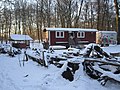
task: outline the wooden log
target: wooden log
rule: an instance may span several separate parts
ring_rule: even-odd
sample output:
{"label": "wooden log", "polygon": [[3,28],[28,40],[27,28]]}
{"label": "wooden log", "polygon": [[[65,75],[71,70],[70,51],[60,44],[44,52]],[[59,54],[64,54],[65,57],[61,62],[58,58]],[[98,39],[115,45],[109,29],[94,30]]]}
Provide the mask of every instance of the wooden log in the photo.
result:
{"label": "wooden log", "polygon": [[90,62],[96,62],[103,63],[107,65],[119,66],[120,68],[120,63],[110,62],[111,61],[107,62],[109,61],[104,61],[99,59],[95,59],[87,58],[83,61],[87,62],[85,61]]}
{"label": "wooden log", "polygon": [[119,74],[114,74],[113,72],[107,71],[104,70],[99,67],[95,66],[93,66],[94,69],[102,73],[101,77],[108,77],[108,79],[112,79],[116,81],[120,82],[120,79]]}
{"label": "wooden log", "polygon": [[[99,79],[102,79],[102,81],[101,83],[100,81],[101,85],[105,85],[108,80],[112,80],[116,81],[120,83],[120,77],[119,76],[120,74],[115,74],[115,72],[106,71],[99,67],[100,66],[94,65],[96,66],[92,66],[94,70],[99,71],[101,74],[102,72],[102,74]],[[120,63],[118,63],[107,61],[103,61],[99,59],[94,59],[86,58],[84,62],[88,62],[88,63],[92,62],[96,62],[101,63],[106,65],[110,65],[117,66],[119,68],[120,67]],[[107,78],[104,78],[105,77]],[[104,81],[104,82],[103,83],[103,81]]]}
{"label": "wooden log", "polygon": [[47,63],[46,65],[47,61],[45,61],[44,55],[43,53],[43,58],[42,59],[39,57],[33,55],[27,54],[26,55],[34,61],[38,63],[43,66],[48,67],[48,65]]}
{"label": "wooden log", "polygon": [[120,52],[116,53],[110,53],[110,55],[115,56],[120,56]]}

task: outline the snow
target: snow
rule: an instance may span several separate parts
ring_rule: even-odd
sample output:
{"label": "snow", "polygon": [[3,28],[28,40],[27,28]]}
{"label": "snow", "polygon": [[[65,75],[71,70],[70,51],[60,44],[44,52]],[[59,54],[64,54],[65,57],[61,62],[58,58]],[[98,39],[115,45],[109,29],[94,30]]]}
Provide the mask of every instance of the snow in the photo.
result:
{"label": "snow", "polygon": [[112,72],[106,71],[105,71],[101,69],[97,66],[93,66],[94,69],[97,70],[98,70],[104,74],[100,77],[107,76],[116,80],[120,82],[120,75],[118,74],[113,74]]}
{"label": "snow", "polygon": [[34,40],[28,35],[23,35],[17,34],[14,34],[10,35],[11,39],[14,40]]}
{"label": "snow", "polygon": [[87,45],[86,45],[85,49],[81,50],[80,54],[81,52],[81,54],[85,54],[88,50],[89,49],[92,47],[96,46],[96,44],[92,43]]}
{"label": "snow", "polygon": [[39,49],[43,49],[43,44],[42,43],[32,42],[31,44],[30,42],[30,47],[34,49],[36,48]]}
{"label": "snow", "polygon": [[120,53],[120,45],[111,45],[108,47],[102,47],[103,50],[108,53]]}
{"label": "snow", "polygon": [[55,45],[54,46],[50,46],[49,48],[56,49],[66,49],[66,47],[65,46]]}
{"label": "snow", "polygon": [[[80,66],[80,67],[74,75],[75,79],[71,82],[65,79],[61,76],[61,72],[64,70],[65,70],[67,62],[66,61],[64,65],[62,68],[58,68],[52,64],[48,66],[48,68],[42,66],[37,64],[36,62],[33,62],[30,58],[27,62],[23,62],[23,60],[24,55],[23,54],[17,55],[14,57],[10,57],[6,54],[0,54],[0,90],[118,90],[120,89],[120,85],[117,83],[108,82],[105,86],[100,85],[100,83],[96,80],[89,78],[83,71],[83,67],[81,63]],[[104,50],[108,52],[111,52],[120,51],[120,46],[118,45],[116,46],[103,47]],[[81,60],[82,62],[82,58],[79,58]],[[62,49],[61,51],[64,52]],[[47,53],[48,55],[50,54],[48,53]],[[79,59],[78,58],[74,58],[77,59]],[[20,59],[20,64],[19,62]],[[21,62],[21,67],[20,65]],[[23,64],[23,63],[24,63],[24,67]],[[60,53],[60,49],[59,52]]]}
{"label": "snow", "polygon": [[77,28],[45,28],[45,30],[50,31],[81,31],[92,32],[90,31],[94,32],[97,32],[99,30],[95,29],[89,29]]}
{"label": "snow", "polygon": [[114,34],[112,33],[117,34],[117,32],[115,31],[98,31],[105,34],[106,33],[107,34],[111,34],[109,33]]}

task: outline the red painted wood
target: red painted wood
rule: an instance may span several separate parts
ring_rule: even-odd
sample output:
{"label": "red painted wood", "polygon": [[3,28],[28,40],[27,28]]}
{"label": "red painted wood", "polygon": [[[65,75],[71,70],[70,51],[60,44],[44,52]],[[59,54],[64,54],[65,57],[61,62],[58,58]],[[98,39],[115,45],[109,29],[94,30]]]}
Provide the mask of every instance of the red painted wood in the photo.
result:
{"label": "red painted wood", "polygon": [[55,31],[51,31],[50,34],[50,41],[51,45],[55,45],[57,41],[58,42],[68,42],[68,32],[66,30],[64,33],[64,38],[56,38],[56,34]]}
{"label": "red painted wood", "polygon": [[78,38],[78,41],[89,41],[89,43],[96,43],[96,32],[85,32],[85,38]]}
{"label": "red painted wood", "polygon": [[[58,42],[68,42],[69,35],[68,31],[65,31],[64,34],[64,38],[56,38],[56,34],[55,31],[50,31],[50,41],[51,45],[55,45],[57,41]],[[75,33],[75,39],[76,37],[78,42],[79,41],[88,41],[90,43],[96,43],[96,32],[85,32],[85,38],[77,38],[77,33],[76,31]]]}

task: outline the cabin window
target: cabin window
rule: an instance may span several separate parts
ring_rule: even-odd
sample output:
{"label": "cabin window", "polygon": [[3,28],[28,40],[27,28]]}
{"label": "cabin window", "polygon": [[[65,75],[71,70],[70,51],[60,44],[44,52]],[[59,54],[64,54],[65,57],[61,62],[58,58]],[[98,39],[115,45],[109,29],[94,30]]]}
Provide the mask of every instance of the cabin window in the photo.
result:
{"label": "cabin window", "polygon": [[57,32],[57,37],[60,36],[59,32]]}
{"label": "cabin window", "polygon": [[77,34],[77,38],[85,38],[85,32],[78,32]]}
{"label": "cabin window", "polygon": [[56,38],[64,38],[64,32],[62,31],[56,31]]}

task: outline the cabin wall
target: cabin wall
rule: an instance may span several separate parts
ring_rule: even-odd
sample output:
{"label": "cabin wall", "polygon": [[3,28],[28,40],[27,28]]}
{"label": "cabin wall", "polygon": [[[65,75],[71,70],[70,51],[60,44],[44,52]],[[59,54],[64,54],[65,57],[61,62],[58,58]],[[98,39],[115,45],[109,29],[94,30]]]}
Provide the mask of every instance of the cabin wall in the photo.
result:
{"label": "cabin wall", "polygon": [[16,48],[27,48],[27,44],[25,43],[12,43],[12,46]]}
{"label": "cabin wall", "polygon": [[61,44],[65,42],[66,43],[68,43],[68,32],[66,30],[64,33],[64,38],[56,38],[56,34],[55,31],[51,31],[50,34],[50,43],[51,45],[55,45],[60,43]]}
{"label": "cabin wall", "polygon": [[[50,45],[54,45],[59,44],[60,46],[60,44],[64,45],[61,43],[65,43],[68,44],[68,41],[69,35],[68,31],[65,31],[64,34],[64,38],[56,38],[56,34],[55,31],[50,31]],[[85,32],[85,38],[77,38],[77,32],[75,32],[75,37],[80,45],[80,43],[96,43],[96,32]]]}
{"label": "cabin wall", "polygon": [[16,48],[26,48],[30,47],[30,41],[14,41],[16,42],[12,42],[12,46]]}
{"label": "cabin wall", "polygon": [[85,42],[88,43],[86,42],[91,43],[96,43],[96,32],[85,32],[85,38],[77,38],[78,40],[78,42]]}

